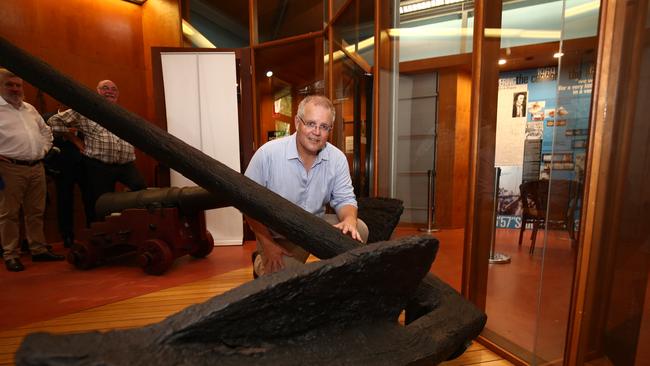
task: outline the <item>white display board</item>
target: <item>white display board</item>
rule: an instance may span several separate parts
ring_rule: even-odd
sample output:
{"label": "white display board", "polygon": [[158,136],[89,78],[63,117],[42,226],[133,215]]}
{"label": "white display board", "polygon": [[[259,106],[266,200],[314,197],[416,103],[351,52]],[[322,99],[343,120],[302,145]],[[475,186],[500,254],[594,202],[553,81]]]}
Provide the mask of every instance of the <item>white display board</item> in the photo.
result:
{"label": "white display board", "polygon": [[519,166],[523,164],[525,134],[526,126],[526,105],[523,106],[524,114],[521,118],[514,116],[513,108],[514,98],[521,93],[527,93],[528,89],[526,84],[511,84],[500,82],[498,94],[497,124],[495,154],[495,166]]}
{"label": "white display board", "polygon": [[[236,73],[236,60],[234,52],[162,52],[161,56],[168,132],[231,168],[239,172],[240,167]],[[214,239],[216,245],[241,245],[243,241],[243,221],[241,213],[235,208],[228,207],[206,211],[207,227]],[[177,172],[171,171],[171,185],[178,187],[197,185]]]}

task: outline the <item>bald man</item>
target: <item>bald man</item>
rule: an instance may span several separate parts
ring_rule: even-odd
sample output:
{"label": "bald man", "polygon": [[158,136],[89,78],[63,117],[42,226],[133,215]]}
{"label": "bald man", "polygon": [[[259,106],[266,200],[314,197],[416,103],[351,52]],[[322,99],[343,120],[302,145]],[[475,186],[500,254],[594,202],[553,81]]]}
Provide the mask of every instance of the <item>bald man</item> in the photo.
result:
{"label": "bald man", "polygon": [[[135,157],[134,147],[95,122],[71,109],[53,115],[48,121],[55,135],[62,135],[76,145],[82,153],[82,165],[86,179],[87,192],[84,196],[84,204],[86,215],[86,226],[95,221],[95,203],[102,194],[115,191],[115,183],[120,182],[133,191],[140,190],[146,188],[145,180],[135,166]],[[119,90],[116,84],[110,80],[101,80],[96,87],[97,93],[111,103],[117,103],[119,96]],[[69,128],[73,128],[82,133],[83,141],[71,132]]]}
{"label": "bald man", "polygon": [[25,218],[25,230],[33,262],[64,260],[63,256],[53,253],[46,244],[43,228],[43,216],[45,208],[46,188],[46,180],[42,160],[52,145],[52,133],[34,107],[24,101],[23,80],[7,70],[0,68],[0,142],[0,175],[5,185],[0,191],[0,237],[6,269],[12,272],[24,271],[25,267],[20,260],[19,245],[19,213],[22,205]]}

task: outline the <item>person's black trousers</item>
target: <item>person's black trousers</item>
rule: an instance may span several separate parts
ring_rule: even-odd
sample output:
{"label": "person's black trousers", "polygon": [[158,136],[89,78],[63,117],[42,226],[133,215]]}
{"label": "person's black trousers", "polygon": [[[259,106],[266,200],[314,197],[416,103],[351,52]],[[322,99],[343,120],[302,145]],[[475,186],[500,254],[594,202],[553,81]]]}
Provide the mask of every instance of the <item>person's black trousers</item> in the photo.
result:
{"label": "person's black trousers", "polygon": [[84,195],[86,215],[87,227],[89,227],[91,223],[100,219],[95,216],[95,203],[102,194],[115,191],[115,183],[119,182],[125,185],[132,191],[142,190],[146,188],[146,183],[143,177],[137,169],[134,162],[123,164],[108,164],[95,159],[84,156],[82,160],[86,176],[87,194]]}

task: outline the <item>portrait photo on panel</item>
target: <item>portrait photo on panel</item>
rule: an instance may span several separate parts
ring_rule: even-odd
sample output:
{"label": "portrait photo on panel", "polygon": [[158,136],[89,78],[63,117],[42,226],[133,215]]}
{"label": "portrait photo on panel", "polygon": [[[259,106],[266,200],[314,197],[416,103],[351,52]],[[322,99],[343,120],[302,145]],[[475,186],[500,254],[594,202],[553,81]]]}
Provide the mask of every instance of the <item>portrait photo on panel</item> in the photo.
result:
{"label": "portrait photo on panel", "polygon": [[513,94],[513,101],[512,116],[513,118],[520,117],[525,117],[526,115],[527,92],[517,92]]}

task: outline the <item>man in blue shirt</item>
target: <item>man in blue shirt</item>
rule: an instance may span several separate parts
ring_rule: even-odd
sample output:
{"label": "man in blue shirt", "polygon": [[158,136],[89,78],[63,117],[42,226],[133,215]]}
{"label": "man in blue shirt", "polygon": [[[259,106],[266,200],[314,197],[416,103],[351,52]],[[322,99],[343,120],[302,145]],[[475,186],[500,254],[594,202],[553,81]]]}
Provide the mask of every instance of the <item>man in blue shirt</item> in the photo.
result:
{"label": "man in blue shirt", "polygon": [[[367,225],[357,218],[357,205],[352,186],[347,160],[343,152],[327,142],[335,117],[335,109],[330,100],[324,96],[312,95],[302,100],[294,120],[296,131],[292,136],[270,141],[259,148],[251,160],[245,173],[247,177],[285,198],[309,212],[322,218],[331,223],[343,233],[365,243],[368,236]],[[307,251],[247,216],[247,222],[256,235],[258,256],[254,259],[254,269],[256,274],[261,275],[272,273],[288,267],[298,266],[305,263],[309,255]],[[337,215],[325,215],[325,207],[328,203],[335,211]]]}

